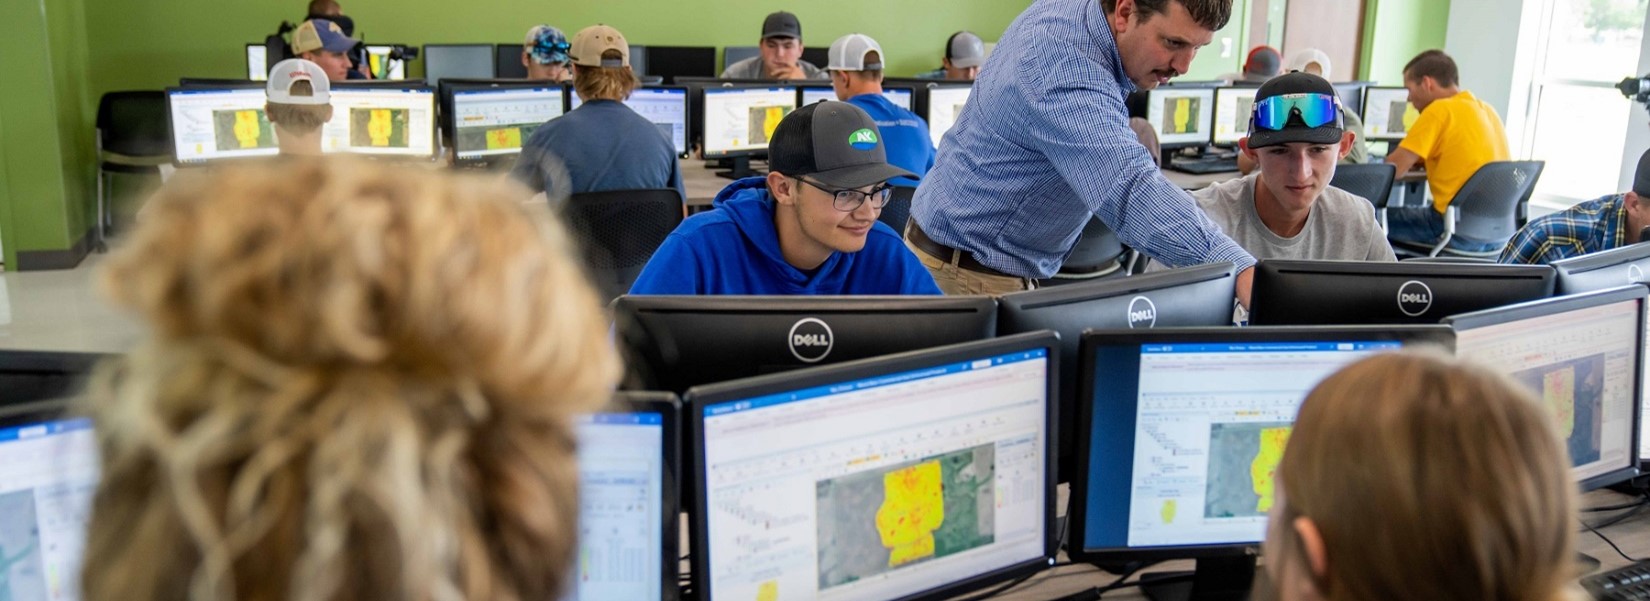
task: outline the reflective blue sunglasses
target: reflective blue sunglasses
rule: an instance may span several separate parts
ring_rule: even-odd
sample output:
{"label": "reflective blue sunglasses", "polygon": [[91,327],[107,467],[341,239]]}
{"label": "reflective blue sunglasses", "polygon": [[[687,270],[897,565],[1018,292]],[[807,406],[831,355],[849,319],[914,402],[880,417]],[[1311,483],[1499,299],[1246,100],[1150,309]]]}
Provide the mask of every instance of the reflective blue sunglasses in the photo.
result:
{"label": "reflective blue sunglasses", "polygon": [[1337,96],[1331,94],[1311,93],[1276,95],[1259,101],[1254,106],[1251,121],[1251,133],[1260,130],[1280,131],[1289,124],[1292,116],[1298,115],[1305,127],[1314,128],[1333,123],[1344,130]]}

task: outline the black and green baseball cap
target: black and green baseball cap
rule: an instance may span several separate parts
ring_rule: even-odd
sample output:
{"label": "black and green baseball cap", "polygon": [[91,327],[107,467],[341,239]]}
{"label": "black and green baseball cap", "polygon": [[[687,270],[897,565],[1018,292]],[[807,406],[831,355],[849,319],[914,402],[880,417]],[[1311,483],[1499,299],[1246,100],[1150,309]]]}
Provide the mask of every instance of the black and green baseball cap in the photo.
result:
{"label": "black and green baseball cap", "polygon": [[916,178],[915,174],[889,164],[886,159],[886,151],[876,124],[864,110],[846,102],[826,101],[805,106],[787,115],[776,128],[769,143],[769,167],[771,171],[794,177],[807,176],[823,185],[838,189],[858,188],[883,182],[896,177]]}

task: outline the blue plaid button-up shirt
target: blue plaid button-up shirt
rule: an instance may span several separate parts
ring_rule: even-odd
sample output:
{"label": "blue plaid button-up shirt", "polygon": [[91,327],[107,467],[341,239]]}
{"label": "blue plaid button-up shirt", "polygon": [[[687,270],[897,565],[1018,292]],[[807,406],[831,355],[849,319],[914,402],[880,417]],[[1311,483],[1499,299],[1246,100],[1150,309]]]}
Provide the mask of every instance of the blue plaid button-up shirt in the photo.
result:
{"label": "blue plaid button-up shirt", "polygon": [[1167,265],[1180,266],[1229,261],[1245,269],[1256,261],[1209,220],[1186,193],[1167,181],[1129,126],[1124,100],[1135,87],[1125,73],[1117,45],[1098,0],[1038,0],[1010,25],[976,81],[970,99],[940,144],[936,166],[922,181],[912,204],[912,217],[929,237],[946,245],[971,252],[982,265],[1019,277],[1048,277],[1057,271],[1092,214],[1098,216],[1128,245]]}
{"label": "blue plaid button-up shirt", "polygon": [[1612,249],[1626,244],[1628,237],[1624,194],[1616,194],[1581,203],[1569,209],[1544,216],[1531,221],[1512,238],[1498,260],[1502,263],[1531,264],[1546,264],[1566,258]]}

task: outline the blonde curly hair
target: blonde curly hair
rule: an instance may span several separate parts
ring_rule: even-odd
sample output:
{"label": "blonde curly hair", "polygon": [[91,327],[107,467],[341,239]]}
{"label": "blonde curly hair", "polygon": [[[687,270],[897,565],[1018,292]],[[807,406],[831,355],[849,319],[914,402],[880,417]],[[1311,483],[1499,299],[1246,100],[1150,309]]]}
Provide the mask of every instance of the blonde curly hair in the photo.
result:
{"label": "blonde curly hair", "polygon": [[103,475],[92,504],[82,586],[90,600],[233,599],[463,599],[542,600],[556,598],[566,586],[576,544],[577,476],[571,418],[609,400],[621,370],[598,299],[574,261],[567,235],[556,225],[535,224],[515,201],[526,193],[506,182],[332,157],[224,168],[169,183],[155,198],[125,245],[109,258],[101,276],[109,296],[148,320],[149,340],[98,376],[84,407],[97,423]]}

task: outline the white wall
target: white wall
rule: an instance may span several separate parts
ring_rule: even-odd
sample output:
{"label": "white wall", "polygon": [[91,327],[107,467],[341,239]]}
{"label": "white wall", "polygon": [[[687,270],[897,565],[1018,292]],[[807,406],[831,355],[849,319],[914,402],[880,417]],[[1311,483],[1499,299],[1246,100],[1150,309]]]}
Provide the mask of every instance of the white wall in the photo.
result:
{"label": "white wall", "polygon": [[1540,0],[1452,0],[1445,49],[1457,63],[1460,70],[1462,87],[1495,108],[1506,122],[1510,146],[1516,155],[1522,147],[1525,118],[1529,103],[1528,92],[1537,56]]}

